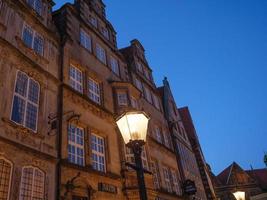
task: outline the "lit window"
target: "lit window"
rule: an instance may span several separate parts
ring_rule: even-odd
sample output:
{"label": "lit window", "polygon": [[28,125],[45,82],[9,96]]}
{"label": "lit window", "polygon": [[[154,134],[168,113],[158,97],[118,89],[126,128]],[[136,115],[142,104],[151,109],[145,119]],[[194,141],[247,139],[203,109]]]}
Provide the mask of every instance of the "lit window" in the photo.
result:
{"label": "lit window", "polygon": [[161,143],[162,143],[162,136],[161,129],[158,127],[156,127],[155,130],[155,136],[157,141]]}
{"label": "lit window", "polygon": [[108,29],[107,29],[103,27],[102,29],[102,33],[105,38],[109,40],[109,33]]}
{"label": "lit window", "polygon": [[96,44],[96,55],[98,59],[99,60],[103,63],[106,64],[106,53],[104,49],[105,48],[103,48],[98,44]]}
{"label": "lit window", "polygon": [[42,0],[27,0],[28,5],[33,9],[40,15],[42,15]]}
{"label": "lit window", "polygon": [[152,103],[152,98],[150,90],[146,87],[144,87],[145,96],[146,100],[150,103]]}
{"label": "lit window", "polygon": [[[130,163],[135,165],[135,161],[134,156],[132,149],[125,146],[125,151],[126,161]],[[142,153],[141,156],[143,168],[147,170],[149,170],[148,161],[146,151],[143,145],[142,149]],[[132,169],[130,168],[129,168],[130,170]]]}
{"label": "lit window", "polygon": [[5,200],[9,199],[10,190],[11,182],[12,170],[12,166],[11,162],[7,160],[2,157],[0,157],[0,198],[1,200]]}
{"label": "lit window", "polygon": [[179,182],[178,181],[177,175],[175,171],[173,170],[171,170],[172,179],[173,185],[173,192],[174,190],[176,194],[181,195],[182,194]]}
{"label": "lit window", "polygon": [[91,136],[91,140],[92,156],[92,163],[93,169],[104,172],[106,171],[105,160],[105,147],[104,138],[100,137],[96,135],[92,134]]}
{"label": "lit window", "polygon": [[24,73],[18,70],[14,93],[12,111],[11,120],[34,131],[37,131],[37,120],[38,116],[39,100],[39,83],[34,80],[30,78]]}
{"label": "lit window", "polygon": [[90,22],[96,29],[98,25],[97,18],[96,18],[92,16],[90,18]]}
{"label": "lit window", "polygon": [[84,166],[84,129],[76,126],[72,124],[69,124],[68,129],[68,161],[75,164],[79,165]]}
{"label": "lit window", "polygon": [[80,44],[85,48],[91,52],[91,38],[84,30],[80,30]]}
{"label": "lit window", "polygon": [[163,167],[163,172],[165,184],[165,186],[168,192],[172,192],[171,177],[170,176],[169,169],[167,167]]}
{"label": "lit window", "polygon": [[121,92],[117,93],[117,95],[118,105],[123,106],[127,106],[128,104],[127,96],[126,92]]}
{"label": "lit window", "polygon": [[132,97],[131,98],[131,104],[133,108],[138,109],[138,102],[136,98]]}
{"label": "lit window", "polygon": [[42,37],[28,25],[26,24],[24,24],[22,38],[23,41],[26,46],[34,50],[34,51],[40,55],[43,55],[44,46],[44,42],[43,37]]}
{"label": "lit window", "polygon": [[90,78],[88,80],[88,95],[90,99],[98,104],[101,104],[100,91],[100,87],[99,83],[94,80]]}
{"label": "lit window", "polygon": [[20,200],[29,200],[27,199],[41,200],[45,198],[44,195],[45,191],[44,193],[45,186],[44,188],[45,182],[45,175],[42,171],[37,168],[33,167],[24,167],[22,171],[21,183],[20,190]]}
{"label": "lit window", "polygon": [[70,86],[75,90],[81,93],[83,93],[83,76],[82,71],[72,65],[70,65],[69,76]]}
{"label": "lit window", "polygon": [[151,171],[153,175],[153,179],[154,187],[157,189],[161,188],[160,187],[160,176],[158,167],[158,163],[156,161],[152,161],[151,164]]}
{"label": "lit window", "polygon": [[114,59],[116,58],[111,57],[110,60],[111,68],[112,72],[116,73],[115,74],[119,76],[119,69],[118,60]]}

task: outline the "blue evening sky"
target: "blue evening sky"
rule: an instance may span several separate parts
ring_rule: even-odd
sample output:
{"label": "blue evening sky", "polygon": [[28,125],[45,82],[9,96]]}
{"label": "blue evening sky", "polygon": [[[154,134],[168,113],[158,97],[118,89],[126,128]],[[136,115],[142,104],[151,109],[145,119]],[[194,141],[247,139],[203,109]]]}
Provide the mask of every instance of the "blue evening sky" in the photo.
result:
{"label": "blue evening sky", "polygon": [[[104,0],[108,18],[114,26],[117,32],[118,47],[126,47],[133,38],[139,39],[145,48],[148,61],[151,65],[156,83],[161,86],[163,77],[167,76],[171,85],[178,107],[189,106],[202,146],[206,159],[216,174],[222,170],[234,161],[238,162],[244,169],[249,169],[251,164],[255,169],[264,167],[263,159],[264,151],[267,151],[267,27],[267,0],[261,0],[137,0],[133,1],[117,0]],[[57,8],[65,2],[73,1],[55,0]]]}

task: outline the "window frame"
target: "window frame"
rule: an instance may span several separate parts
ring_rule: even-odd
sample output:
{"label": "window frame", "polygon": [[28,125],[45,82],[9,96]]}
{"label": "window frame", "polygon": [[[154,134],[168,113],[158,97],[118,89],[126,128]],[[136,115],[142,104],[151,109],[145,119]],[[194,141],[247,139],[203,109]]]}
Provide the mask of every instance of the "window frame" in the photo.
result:
{"label": "window frame", "polygon": [[[128,96],[126,91],[118,91],[117,94],[117,98],[118,106],[128,106]],[[124,98],[119,98],[122,97]]]}
{"label": "window frame", "polygon": [[[29,2],[29,0],[26,0],[27,5],[31,7],[39,16],[42,16],[43,14],[43,6],[44,8],[42,0],[33,0],[33,4],[32,6]],[[35,2],[40,1],[41,5],[41,7],[39,11],[36,6],[37,6],[37,3]]]}
{"label": "window frame", "polygon": [[162,130],[159,126],[156,126],[155,129],[155,138],[158,142],[162,144],[163,143],[163,139]]}
{"label": "window frame", "polygon": [[[91,35],[90,35],[82,28],[80,28],[80,45],[90,52],[91,54],[92,52],[92,39]],[[84,40],[82,40],[82,35],[83,33]],[[86,46],[86,45],[88,41],[89,47]]]}
{"label": "window frame", "polygon": [[[88,98],[94,102],[99,105],[102,105],[102,92],[101,83],[94,79],[90,77],[88,77],[87,80],[87,94]],[[93,85],[92,87],[95,89],[95,88],[99,91],[95,92],[95,91],[90,89],[90,83],[94,84]],[[96,98],[99,98],[99,101],[96,100]],[[92,94],[92,98],[91,96]]]}
{"label": "window frame", "polygon": [[[95,170],[105,173],[106,173],[107,169],[106,154],[106,140],[105,138],[94,133],[91,133],[90,136],[91,157],[92,168]],[[104,170],[103,172],[99,166],[103,163],[100,163],[98,159],[96,162],[92,159],[93,155],[95,155],[98,157],[96,158],[102,157],[104,162],[103,164],[104,166]],[[95,137],[97,141],[95,144],[97,149],[98,150],[93,149],[93,141],[92,137]],[[100,145],[103,149],[103,153],[99,151],[99,147]],[[99,144],[98,141],[98,139],[102,140],[102,143],[104,144]],[[97,169],[95,169],[93,163],[95,162],[97,167]]]}
{"label": "window frame", "polygon": [[13,163],[9,160],[3,156],[0,156],[0,160],[2,160],[7,163],[10,164],[10,169],[9,182],[8,189],[7,193],[8,191],[7,200],[10,200],[11,188],[12,183],[13,169]]}
{"label": "window frame", "polygon": [[23,199],[22,198],[21,196],[22,194],[22,186],[23,180],[22,182],[23,176],[23,174],[24,170],[28,168],[28,169],[32,169],[33,171],[32,177],[31,194],[30,199],[34,198],[33,197],[34,185],[35,181],[34,177],[35,179],[35,171],[36,171],[40,172],[43,176],[43,198],[45,198],[45,188],[46,174],[45,172],[37,167],[31,166],[23,166],[22,169],[21,177],[20,179],[19,196],[19,200]]}
{"label": "window frame", "polygon": [[130,98],[132,108],[138,109],[139,107],[138,101],[135,97],[131,96],[131,100]]}
{"label": "window frame", "polygon": [[[81,166],[85,166],[86,159],[85,152],[85,129],[82,127],[76,124],[70,122],[68,123],[67,136],[67,140],[68,158],[68,162],[72,163],[73,164]],[[69,145],[74,147],[75,149],[74,160],[76,161],[72,162],[71,159],[69,161],[69,154],[74,154],[71,152],[69,152]],[[77,129],[79,129],[83,134],[82,139],[83,145],[79,144],[77,141]],[[69,131],[71,127],[71,126],[75,127],[75,131],[74,135],[75,141],[72,141],[69,137],[71,133]],[[78,158],[81,158],[81,156],[79,156],[77,152],[77,148],[82,149],[83,155],[82,159],[83,163],[81,164],[79,163]]]}
{"label": "window frame", "polygon": [[[11,121],[20,126],[22,126],[36,133],[38,132],[38,128],[39,112],[40,103],[41,89],[39,82],[34,79],[24,72],[19,70],[17,70],[16,75],[16,77],[13,90],[13,95],[12,100],[10,117]],[[16,96],[21,99],[25,102],[25,107],[23,117],[23,123],[20,123],[13,120],[12,118],[14,106],[14,102],[15,96]],[[36,106],[37,109],[36,114],[36,122],[35,127],[36,127],[33,131],[33,129],[26,126],[26,118],[27,114],[28,102],[34,106]],[[18,75],[19,72],[27,76],[27,82],[26,97],[24,97],[20,94],[16,92],[16,87]],[[31,80],[36,83],[37,83],[38,87],[38,99],[37,103],[30,101],[28,96],[29,92],[30,80]]]}
{"label": "window frame", "polygon": [[160,180],[160,176],[158,166],[158,162],[156,160],[152,160],[150,164],[151,164],[151,171],[153,175],[153,184],[155,188],[156,189],[160,189],[161,185]]}
{"label": "window frame", "polygon": [[[79,68],[74,65],[75,64],[70,64],[69,67],[69,84],[71,88],[78,92],[82,94],[84,93],[84,82],[83,71]],[[77,80],[77,72],[80,72],[81,76],[81,81]],[[73,68],[75,73],[73,74],[75,74],[75,78],[74,79],[71,75],[71,68]],[[78,84],[81,88],[81,92],[77,87]],[[73,82],[75,86],[75,87],[72,86],[71,82]]]}
{"label": "window frame", "polygon": [[106,50],[98,43],[96,43],[96,56],[99,61],[103,64],[106,65],[107,63],[107,59]]}
{"label": "window frame", "polygon": [[[24,21],[23,25],[22,30],[21,38],[25,46],[26,46],[31,49],[37,54],[41,56],[45,56],[44,55],[45,48],[44,50],[45,45],[45,41],[43,36],[37,32],[34,28]],[[28,45],[24,40],[24,31],[26,27],[32,34],[32,39],[31,44],[29,47]],[[42,49],[41,53],[36,50],[34,46],[36,38],[38,38],[42,40]]]}
{"label": "window frame", "polygon": [[110,56],[110,65],[112,72],[118,76],[120,76],[120,70],[119,61],[115,58],[112,56]]}
{"label": "window frame", "polygon": [[172,191],[173,193],[172,184],[170,172],[168,167],[164,166],[163,165],[162,171],[163,169],[163,175],[165,184],[167,191],[171,193]]}

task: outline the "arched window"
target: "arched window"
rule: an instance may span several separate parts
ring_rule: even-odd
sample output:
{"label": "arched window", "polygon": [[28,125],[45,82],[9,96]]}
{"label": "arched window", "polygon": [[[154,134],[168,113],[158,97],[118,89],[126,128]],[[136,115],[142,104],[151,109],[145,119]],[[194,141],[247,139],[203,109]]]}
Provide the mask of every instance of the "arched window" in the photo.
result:
{"label": "arched window", "polygon": [[40,87],[38,82],[31,78],[26,74],[24,72],[18,71],[15,86],[12,109],[11,120],[34,131],[37,131],[37,121],[38,117],[39,101],[39,93]]}
{"label": "arched window", "polygon": [[12,170],[12,163],[4,158],[2,157],[0,157],[0,199],[3,200],[8,200],[9,198],[11,182]]}
{"label": "arched window", "polygon": [[30,167],[23,167],[21,179],[20,192],[20,196],[19,200],[43,200],[44,198],[44,190],[45,176],[44,172],[43,172],[39,169],[38,168],[29,166]]}

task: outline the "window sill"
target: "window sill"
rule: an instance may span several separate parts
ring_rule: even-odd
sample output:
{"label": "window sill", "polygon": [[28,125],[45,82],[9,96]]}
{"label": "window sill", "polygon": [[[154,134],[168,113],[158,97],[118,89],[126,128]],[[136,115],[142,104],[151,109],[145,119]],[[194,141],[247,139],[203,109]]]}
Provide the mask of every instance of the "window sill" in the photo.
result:
{"label": "window sill", "polygon": [[8,124],[12,127],[19,131],[20,133],[29,135],[30,134],[32,136],[42,139],[46,138],[45,137],[44,135],[38,134],[38,131],[35,132],[31,130],[30,129],[18,124],[7,118],[2,118],[2,121]]}
{"label": "window sill", "polygon": [[24,44],[24,43],[21,39],[20,37],[16,36],[15,38],[18,44],[18,47],[20,51],[22,51],[25,55],[30,57],[35,62],[45,65],[49,64],[49,61],[43,57],[44,56],[37,53],[31,48],[30,48]]}

